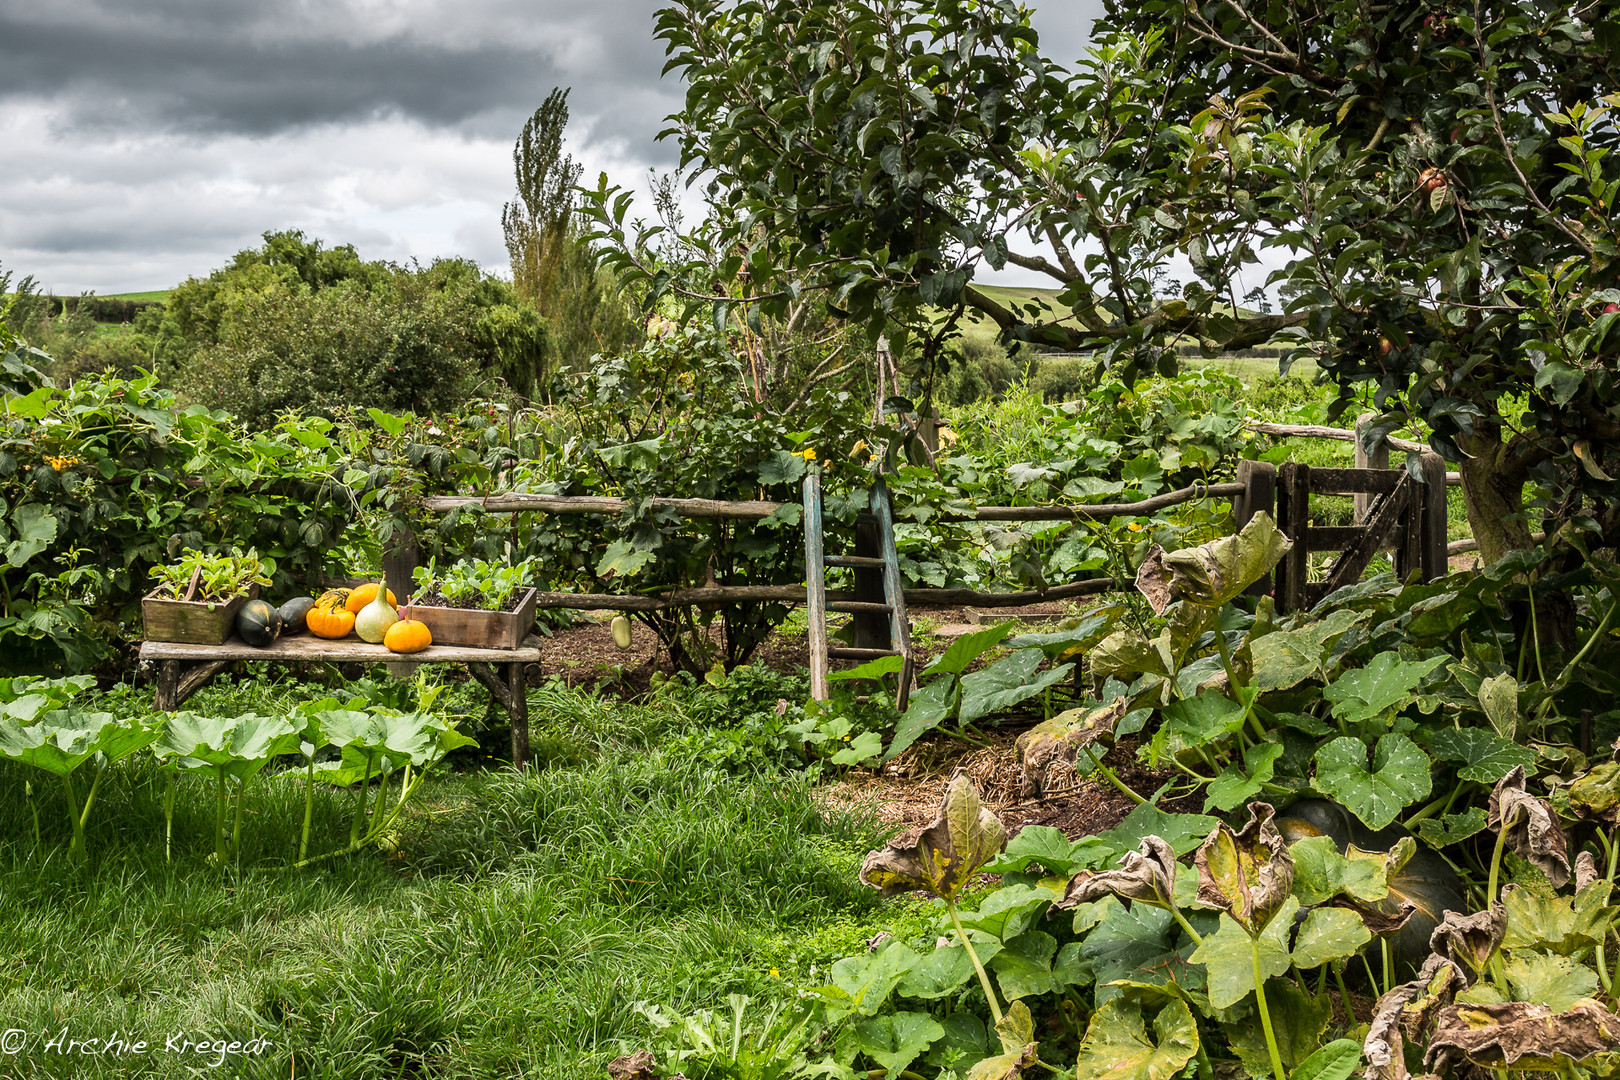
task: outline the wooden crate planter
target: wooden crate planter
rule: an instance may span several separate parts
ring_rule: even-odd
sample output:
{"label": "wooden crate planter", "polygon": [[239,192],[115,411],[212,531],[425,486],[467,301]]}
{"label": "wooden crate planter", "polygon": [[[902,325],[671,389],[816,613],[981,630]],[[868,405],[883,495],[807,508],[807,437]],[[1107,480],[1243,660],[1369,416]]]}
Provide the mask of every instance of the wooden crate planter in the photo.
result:
{"label": "wooden crate planter", "polygon": [[205,645],[221,645],[233,635],[238,611],[251,599],[257,598],[260,588],[255,583],[247,593],[224,602],[185,601],[159,597],[157,589],[143,597],[142,606],[144,638],[150,641]]}
{"label": "wooden crate planter", "polygon": [[410,617],[427,625],[431,632],[434,645],[450,645],[480,648],[517,649],[533,628],[539,593],[536,588],[526,589],[516,610],[507,613],[411,604],[408,609]]}

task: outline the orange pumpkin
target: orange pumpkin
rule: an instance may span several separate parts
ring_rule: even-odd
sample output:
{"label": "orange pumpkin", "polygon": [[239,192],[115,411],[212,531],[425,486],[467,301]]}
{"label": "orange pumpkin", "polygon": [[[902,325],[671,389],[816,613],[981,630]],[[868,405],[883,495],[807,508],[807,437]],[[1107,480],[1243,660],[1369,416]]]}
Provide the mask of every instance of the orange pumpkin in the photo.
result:
{"label": "orange pumpkin", "polygon": [[411,619],[407,616],[391,625],[385,635],[383,643],[389,650],[398,653],[411,653],[420,652],[432,644],[432,637],[430,629],[426,624]]}
{"label": "orange pumpkin", "polygon": [[323,594],[306,616],[306,625],[311,633],[323,639],[340,639],[352,632],[355,622],[355,614],[345,608],[351,594],[346,589],[334,589]]}
{"label": "orange pumpkin", "polygon": [[[376,583],[368,583],[360,586],[348,593],[345,605],[346,610],[353,614],[357,614],[374,600],[379,592],[380,586]],[[387,594],[387,603],[391,606],[397,608],[398,606],[395,594],[390,590]]]}

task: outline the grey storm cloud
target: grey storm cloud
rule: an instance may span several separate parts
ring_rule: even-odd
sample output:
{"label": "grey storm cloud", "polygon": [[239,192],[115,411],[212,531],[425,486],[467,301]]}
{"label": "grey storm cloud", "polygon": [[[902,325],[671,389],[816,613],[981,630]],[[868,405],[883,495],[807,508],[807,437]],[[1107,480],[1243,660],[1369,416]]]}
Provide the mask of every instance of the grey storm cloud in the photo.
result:
{"label": "grey storm cloud", "polygon": [[[0,0],[0,99],[52,100],[62,106],[64,123],[94,131],[149,127],[199,134],[267,135],[317,124],[364,121],[380,115],[400,115],[433,126],[453,126],[508,137],[553,85],[573,85],[575,114],[607,128],[601,133],[650,140],[662,115],[628,116],[613,99],[616,89],[656,90],[663,52],[652,39],[650,0],[606,0],[591,5],[588,19],[575,2],[480,2],[420,4],[312,3],[284,0],[252,4],[199,0],[143,0],[114,4],[82,0],[45,4]],[[658,96],[675,108],[679,97],[672,87]]]}
{"label": "grey storm cloud", "polygon": [[[212,269],[271,229],[299,228],[330,243],[354,243],[366,258],[410,259],[462,254],[498,270],[506,261],[499,221],[502,203],[512,197],[511,145],[523,123],[554,86],[571,88],[567,148],[584,167],[587,184],[602,170],[617,184],[640,187],[649,168],[672,168],[678,149],[654,138],[685,95],[677,75],[660,77],[665,54],[652,29],[659,0],[25,0],[0,0],[0,254],[0,269],[33,275],[57,291],[158,289]],[[1052,0],[1034,13],[1048,54],[1065,61],[1078,54],[1101,0]]]}

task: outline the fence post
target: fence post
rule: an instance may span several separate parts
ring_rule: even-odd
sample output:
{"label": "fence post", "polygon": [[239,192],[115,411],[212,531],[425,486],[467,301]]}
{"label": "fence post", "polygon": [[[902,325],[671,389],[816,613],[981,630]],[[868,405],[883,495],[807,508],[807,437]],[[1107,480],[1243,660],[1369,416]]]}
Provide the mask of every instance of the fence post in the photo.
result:
{"label": "fence post", "polygon": [[1305,587],[1308,569],[1308,553],[1307,538],[1309,515],[1309,486],[1310,466],[1291,462],[1282,465],[1279,471],[1278,496],[1279,526],[1294,544],[1278,566],[1276,597],[1276,607],[1279,613],[1298,611],[1305,607]]}
{"label": "fence post", "polygon": [[[1233,497],[1232,504],[1235,528],[1241,531],[1258,513],[1264,513],[1276,520],[1277,506],[1277,469],[1273,463],[1241,459],[1236,466],[1236,481],[1245,485],[1245,492]],[[1268,576],[1255,582],[1246,590],[1246,594],[1258,596],[1271,595],[1273,591],[1272,579]]]}
{"label": "fence post", "polygon": [[1423,451],[1420,458],[1424,481],[1421,560],[1422,576],[1425,581],[1433,581],[1445,577],[1449,570],[1447,550],[1447,533],[1448,519],[1446,467],[1443,458],[1431,451]]}
{"label": "fence post", "polygon": [[[1364,427],[1376,418],[1377,414],[1363,413],[1358,418],[1355,426],[1354,451],[1354,467],[1360,469],[1385,469],[1389,467],[1389,451],[1387,443],[1381,445],[1370,455],[1364,450],[1362,439]],[[1374,496],[1367,493],[1358,493],[1353,496],[1354,505],[1353,518],[1355,524],[1360,525],[1364,523],[1369,513]]]}
{"label": "fence post", "polygon": [[[394,532],[383,554],[383,569],[385,583],[401,602],[406,602],[414,589],[414,571],[419,561],[419,551],[414,534],[409,527],[401,525]],[[402,680],[411,676],[414,672],[415,665],[403,662],[393,661],[385,663],[386,668],[392,678]]]}

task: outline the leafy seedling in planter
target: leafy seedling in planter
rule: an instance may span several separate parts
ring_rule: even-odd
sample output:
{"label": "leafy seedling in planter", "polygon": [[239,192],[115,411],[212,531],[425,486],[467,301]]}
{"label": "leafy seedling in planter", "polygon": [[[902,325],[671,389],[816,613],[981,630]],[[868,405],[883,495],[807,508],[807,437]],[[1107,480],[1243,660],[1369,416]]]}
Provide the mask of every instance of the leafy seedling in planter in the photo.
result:
{"label": "leafy seedling in planter", "polygon": [[[63,680],[0,679],[0,757],[40,768],[58,777],[65,792],[73,833],[69,855],[79,862],[86,858],[85,829],[106,767],[153,743],[161,729],[138,720],[119,720],[110,714],[73,708],[72,698],[95,685],[92,676],[82,676]],[[72,775],[91,758],[97,759],[95,775],[81,802]]]}
{"label": "leafy seedling in planter", "polygon": [[233,548],[230,554],[212,555],[187,548],[172,566],[155,566],[150,572],[167,598],[179,600],[188,599],[212,605],[246,593],[253,583],[267,588],[272,582],[273,565],[261,560],[253,548],[245,554]]}

